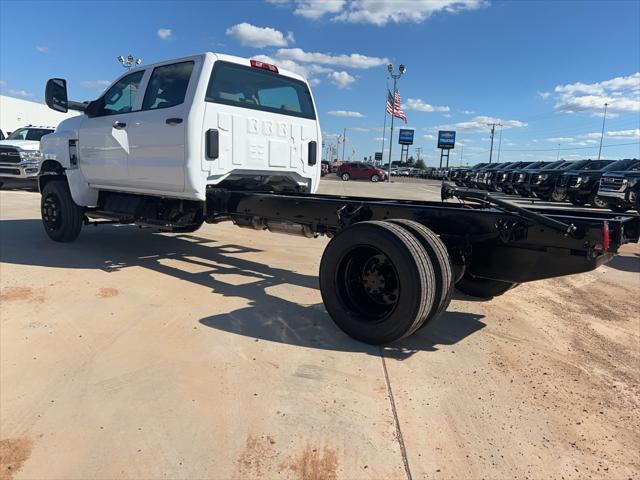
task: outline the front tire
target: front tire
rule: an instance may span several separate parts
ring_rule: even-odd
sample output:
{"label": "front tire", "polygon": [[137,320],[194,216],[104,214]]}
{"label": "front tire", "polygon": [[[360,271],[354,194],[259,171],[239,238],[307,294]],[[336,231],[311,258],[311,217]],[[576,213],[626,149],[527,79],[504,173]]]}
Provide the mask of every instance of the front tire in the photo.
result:
{"label": "front tire", "polygon": [[44,228],[49,238],[57,242],[72,242],[78,237],[82,228],[84,216],[84,210],[73,201],[66,180],[52,180],[47,183],[43,189],[41,199],[41,215]]}
{"label": "front tire", "polygon": [[601,209],[607,208],[607,203],[603,198],[598,196],[597,193],[592,193],[589,198],[588,202],[592,207],[597,208],[603,208]]}
{"label": "front tire", "polygon": [[402,227],[384,221],[368,221],[355,224],[343,230],[330,241],[323,254],[320,266],[320,289],[325,307],[337,326],[354,339],[370,344],[379,345],[391,343],[412,334],[425,322],[434,304],[436,279],[432,265],[425,251],[417,240]]}
{"label": "front tire", "polygon": [[566,192],[561,191],[556,188],[555,187],[551,193],[550,198],[550,199],[555,202],[563,202],[567,199],[567,195]]}
{"label": "front tire", "polygon": [[370,181],[376,183],[377,181],[378,183],[380,179],[379,175],[375,174],[371,176]]}
{"label": "front tire", "polygon": [[467,295],[485,300],[489,300],[495,296],[499,296],[518,285],[517,283],[507,282],[476,277],[467,272],[466,272],[462,278],[456,283],[455,287],[461,292]]}
{"label": "front tire", "polygon": [[341,174],[341,179],[344,181],[349,181],[350,177],[349,173],[345,173],[347,172]]}

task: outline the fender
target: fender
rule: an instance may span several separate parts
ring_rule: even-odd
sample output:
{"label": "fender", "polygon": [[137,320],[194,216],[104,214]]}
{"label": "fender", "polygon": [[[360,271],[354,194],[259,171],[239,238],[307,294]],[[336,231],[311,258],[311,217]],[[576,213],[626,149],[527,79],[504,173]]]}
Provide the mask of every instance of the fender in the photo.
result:
{"label": "fender", "polygon": [[45,179],[47,175],[65,173],[73,201],[80,206],[96,206],[98,201],[98,190],[90,187],[82,172],[78,167],[76,162],[72,162],[70,156],[70,140],[77,140],[79,127],[83,117],[79,116],[63,120],[54,133],[42,137],[40,148],[44,158],[39,175],[39,185],[41,190],[47,180]]}

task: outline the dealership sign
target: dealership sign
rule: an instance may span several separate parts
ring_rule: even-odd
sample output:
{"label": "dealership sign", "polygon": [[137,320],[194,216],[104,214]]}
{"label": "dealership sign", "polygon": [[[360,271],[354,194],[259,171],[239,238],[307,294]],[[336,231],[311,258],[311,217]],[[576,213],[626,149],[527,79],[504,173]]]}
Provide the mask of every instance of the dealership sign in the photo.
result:
{"label": "dealership sign", "polygon": [[455,145],[455,141],[456,133],[455,131],[438,131],[438,148],[443,149],[453,149]]}
{"label": "dealership sign", "polygon": [[400,129],[399,132],[399,144],[404,145],[412,145],[413,143],[414,134],[414,130],[408,129]]}

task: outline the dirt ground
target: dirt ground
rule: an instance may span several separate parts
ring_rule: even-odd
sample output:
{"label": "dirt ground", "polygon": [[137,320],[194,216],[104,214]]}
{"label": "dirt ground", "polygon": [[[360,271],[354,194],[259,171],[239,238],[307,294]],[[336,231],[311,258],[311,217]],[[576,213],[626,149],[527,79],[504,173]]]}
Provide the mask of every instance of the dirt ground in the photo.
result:
{"label": "dirt ground", "polygon": [[[86,227],[77,243],[57,245],[46,238],[39,219],[39,194],[22,191],[1,191],[0,204],[0,479],[214,478],[367,479],[640,478],[640,247],[628,244],[610,264],[590,273],[524,284],[487,303],[457,294],[447,312],[429,327],[391,348],[379,349],[350,340],[334,326],[323,307],[317,283],[318,263],[327,239],[308,239],[240,229],[229,224],[209,225],[189,235],[160,234],[127,226]],[[375,194],[437,198],[438,184],[388,185],[324,181],[323,193]]]}

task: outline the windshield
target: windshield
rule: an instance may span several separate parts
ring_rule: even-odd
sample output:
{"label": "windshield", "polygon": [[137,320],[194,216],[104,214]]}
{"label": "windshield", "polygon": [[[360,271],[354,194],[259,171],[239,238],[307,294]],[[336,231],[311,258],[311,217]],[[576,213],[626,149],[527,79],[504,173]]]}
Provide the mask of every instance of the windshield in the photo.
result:
{"label": "windshield", "polygon": [[307,86],[304,82],[282,75],[254,67],[249,67],[222,61],[215,63],[206,96],[206,101],[250,109],[265,111],[315,120],[316,116],[310,92]]}
{"label": "windshield", "polygon": [[561,160],[554,162],[543,167],[542,170],[549,170],[557,168],[562,166],[567,161]]}
{"label": "windshield", "polygon": [[633,169],[632,166],[636,163],[640,163],[640,161],[633,159],[627,159],[623,160],[619,160],[609,165],[602,170],[607,171],[623,171],[629,169]]}
{"label": "windshield", "polygon": [[7,140],[19,140],[40,141],[41,137],[47,134],[53,133],[55,131],[51,129],[37,128],[21,128],[11,133],[7,138]]}

